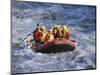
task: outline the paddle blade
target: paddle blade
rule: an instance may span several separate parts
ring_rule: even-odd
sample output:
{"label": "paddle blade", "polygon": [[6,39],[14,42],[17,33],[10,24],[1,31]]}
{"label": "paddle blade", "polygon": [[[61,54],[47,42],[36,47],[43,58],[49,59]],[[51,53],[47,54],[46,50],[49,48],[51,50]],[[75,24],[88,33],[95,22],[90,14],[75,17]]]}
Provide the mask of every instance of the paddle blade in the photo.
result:
{"label": "paddle blade", "polygon": [[28,46],[28,49],[32,49],[33,47],[32,43],[31,45]]}

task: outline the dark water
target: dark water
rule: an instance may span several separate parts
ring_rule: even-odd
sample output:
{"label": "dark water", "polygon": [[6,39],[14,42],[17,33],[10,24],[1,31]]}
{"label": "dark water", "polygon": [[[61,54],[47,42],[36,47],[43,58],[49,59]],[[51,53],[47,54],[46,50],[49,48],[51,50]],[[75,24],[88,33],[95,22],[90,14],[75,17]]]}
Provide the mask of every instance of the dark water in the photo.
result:
{"label": "dark water", "polygon": [[[12,4],[12,46],[11,53],[12,57],[11,64],[12,73],[22,73],[33,72],[37,72],[56,71],[70,70],[89,69],[94,69],[96,68],[95,53],[96,53],[95,48],[95,44],[96,36],[95,38],[96,30],[96,7],[94,6],[87,6],[75,5],[71,5],[59,4],[39,3],[33,2],[35,3],[29,2],[15,2],[15,0]],[[39,25],[44,25],[48,28],[52,28],[53,24],[59,24],[63,25],[67,24],[70,29],[71,35],[71,39],[73,39],[77,41],[77,45],[76,50],[72,52],[68,52],[52,54],[48,54],[36,53],[27,48],[25,42],[23,42],[19,48],[16,47],[16,43],[20,42],[23,38],[27,36],[28,33],[32,32],[35,28],[37,23],[41,24]]]}

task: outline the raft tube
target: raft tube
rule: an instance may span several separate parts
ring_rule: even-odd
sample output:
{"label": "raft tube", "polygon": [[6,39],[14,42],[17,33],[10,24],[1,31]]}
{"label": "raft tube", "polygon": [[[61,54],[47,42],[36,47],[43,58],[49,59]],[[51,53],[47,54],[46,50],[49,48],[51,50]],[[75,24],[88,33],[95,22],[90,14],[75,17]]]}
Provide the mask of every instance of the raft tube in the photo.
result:
{"label": "raft tube", "polygon": [[43,44],[38,45],[35,49],[36,52],[47,53],[53,53],[62,52],[71,51],[75,50],[76,44],[75,43],[77,42],[69,40],[62,38],[58,38],[56,39],[52,40],[54,41],[48,42],[47,42]]}

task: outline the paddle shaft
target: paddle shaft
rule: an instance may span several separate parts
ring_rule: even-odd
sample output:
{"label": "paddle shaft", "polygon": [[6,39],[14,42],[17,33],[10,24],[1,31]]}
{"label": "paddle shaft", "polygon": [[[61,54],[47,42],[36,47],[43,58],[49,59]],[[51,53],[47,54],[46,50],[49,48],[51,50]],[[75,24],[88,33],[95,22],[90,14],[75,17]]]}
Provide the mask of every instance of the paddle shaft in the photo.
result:
{"label": "paddle shaft", "polygon": [[[35,32],[33,31],[27,35],[20,43],[19,46],[22,44],[25,39],[27,39],[27,37],[31,35],[31,34]],[[37,27],[39,27],[39,24],[37,24]]]}

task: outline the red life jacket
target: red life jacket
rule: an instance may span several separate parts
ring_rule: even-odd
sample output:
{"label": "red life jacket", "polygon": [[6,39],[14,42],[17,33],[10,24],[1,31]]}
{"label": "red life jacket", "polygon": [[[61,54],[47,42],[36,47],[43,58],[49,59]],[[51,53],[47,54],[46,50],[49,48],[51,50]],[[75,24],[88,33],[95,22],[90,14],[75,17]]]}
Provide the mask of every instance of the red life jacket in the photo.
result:
{"label": "red life jacket", "polygon": [[68,32],[66,32],[66,39],[69,40],[70,38],[70,33]]}
{"label": "red life jacket", "polygon": [[50,34],[47,34],[45,38],[45,42],[49,42],[54,40],[54,36],[51,32]]}
{"label": "red life jacket", "polygon": [[34,34],[35,40],[40,42],[42,40],[40,39],[41,33],[38,31],[36,31]]}
{"label": "red life jacket", "polygon": [[51,36],[52,35],[54,34],[47,34],[45,38],[45,42],[48,42]]}
{"label": "red life jacket", "polygon": [[45,40],[45,42],[48,42],[49,37],[47,36],[49,35],[46,35]]}

